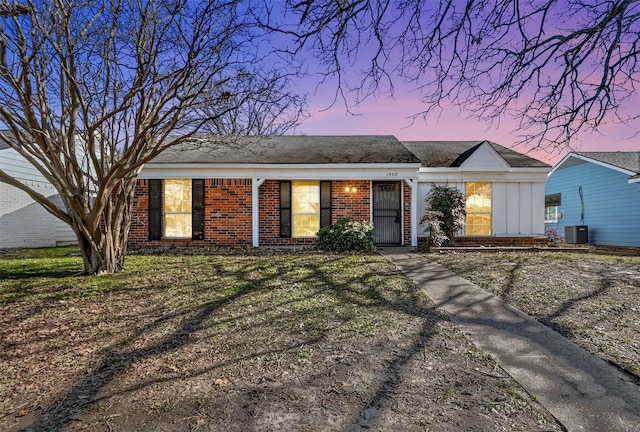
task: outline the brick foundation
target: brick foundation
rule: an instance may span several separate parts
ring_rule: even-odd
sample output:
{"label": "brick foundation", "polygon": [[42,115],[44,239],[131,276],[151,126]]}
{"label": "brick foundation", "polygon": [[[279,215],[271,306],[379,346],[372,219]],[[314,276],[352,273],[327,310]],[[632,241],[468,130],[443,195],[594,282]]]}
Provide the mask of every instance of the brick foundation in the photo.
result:
{"label": "brick foundation", "polygon": [[472,247],[489,246],[502,247],[535,246],[546,246],[549,242],[546,237],[466,237],[456,237],[454,247]]}

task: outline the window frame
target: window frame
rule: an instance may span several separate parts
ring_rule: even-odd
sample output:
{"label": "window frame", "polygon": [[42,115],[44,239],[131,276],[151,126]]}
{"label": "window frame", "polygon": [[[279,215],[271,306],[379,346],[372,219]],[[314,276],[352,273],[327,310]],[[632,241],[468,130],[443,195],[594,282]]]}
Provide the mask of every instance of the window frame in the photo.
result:
{"label": "window frame", "polygon": [[[162,215],[163,220],[162,233],[163,238],[168,239],[189,239],[193,237],[193,180],[184,178],[172,178],[170,179],[165,179],[163,186],[163,192]],[[182,189],[182,198],[181,203],[183,207],[185,203],[185,194],[186,186],[188,185],[190,199],[188,201],[188,211],[176,211],[167,211],[167,188],[171,183],[176,184],[180,182]],[[188,235],[168,235],[167,232],[169,225],[167,221],[167,217],[173,215],[183,216],[188,215],[188,222],[180,225],[184,228],[188,227]]]}
{"label": "window frame", "polygon": [[148,182],[148,237],[149,241],[183,239],[201,240],[205,238],[205,179],[181,179],[191,181],[191,237],[180,237],[166,236],[165,199],[165,182],[173,179],[150,179]]}
{"label": "window frame", "polygon": [[317,231],[314,235],[308,236],[297,236],[293,234],[294,230],[293,222],[294,220],[294,202],[293,193],[294,183],[299,182],[314,182],[318,184],[319,188],[319,208],[318,212],[319,218],[319,229],[332,224],[332,181],[322,180],[282,180],[279,182],[280,200],[279,206],[280,210],[280,230],[279,237],[284,238],[294,238],[305,239],[317,237]]}
{"label": "window frame", "polygon": [[[493,182],[485,181],[472,181],[470,182],[465,182],[465,220],[464,235],[470,237],[478,237],[491,236],[493,233],[493,186]],[[471,212],[467,210],[468,205],[470,184],[485,184],[489,185],[489,211]],[[469,234],[468,229],[469,226],[468,221],[470,216],[477,216],[488,215],[489,219],[488,228],[488,233],[476,234]],[[478,225],[472,224],[470,226],[476,226]],[[475,186],[473,192],[477,189]]]}
{"label": "window frame", "polygon": [[[299,180],[291,182],[291,234],[292,238],[312,238],[316,237],[316,234],[311,235],[296,235],[296,216],[315,216],[317,219],[317,228],[316,233],[320,228],[320,222],[321,210],[320,206],[321,202],[320,195],[320,181]],[[305,186],[311,186],[317,188],[317,193],[305,193],[306,196],[311,196],[315,195],[316,200],[309,205],[316,206],[317,210],[313,212],[305,211],[296,211],[296,197],[296,186],[300,187]]]}
{"label": "window frame", "polygon": [[[558,207],[560,206],[554,205],[547,205],[549,206],[545,206],[545,215],[544,222],[547,223],[557,223],[558,221]],[[552,219],[548,219],[549,214],[548,209],[552,209],[551,208],[555,209],[554,213],[555,217]]]}
{"label": "window frame", "polygon": [[[557,223],[559,219],[558,216],[558,212],[559,208],[562,203],[562,193],[555,193],[553,194],[549,194],[545,195],[545,210],[544,219],[545,223]],[[548,208],[555,208],[555,219],[547,219],[548,213]]]}

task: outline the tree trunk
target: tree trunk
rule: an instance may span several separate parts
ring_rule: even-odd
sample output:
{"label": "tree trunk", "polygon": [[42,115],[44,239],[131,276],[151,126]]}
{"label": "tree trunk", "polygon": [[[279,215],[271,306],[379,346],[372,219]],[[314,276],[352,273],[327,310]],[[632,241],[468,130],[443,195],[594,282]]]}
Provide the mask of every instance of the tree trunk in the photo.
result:
{"label": "tree trunk", "polygon": [[121,182],[106,199],[103,210],[95,216],[96,220],[81,217],[75,218],[79,223],[74,227],[83,260],[85,275],[92,275],[117,272],[123,269],[129,230],[131,223],[131,212],[135,189],[135,180],[128,179]]}

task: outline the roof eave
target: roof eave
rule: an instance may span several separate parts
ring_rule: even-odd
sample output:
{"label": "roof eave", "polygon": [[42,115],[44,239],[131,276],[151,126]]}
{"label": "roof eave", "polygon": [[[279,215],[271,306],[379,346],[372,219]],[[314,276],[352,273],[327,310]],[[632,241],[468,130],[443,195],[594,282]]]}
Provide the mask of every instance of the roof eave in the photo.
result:
{"label": "roof eave", "polygon": [[285,168],[298,169],[304,168],[309,169],[316,168],[329,169],[360,168],[401,169],[419,169],[422,164],[415,162],[389,162],[367,163],[324,163],[302,164],[288,164],[284,163],[280,164],[264,163],[266,164],[254,163],[188,163],[146,163],[143,169],[187,169],[191,168],[206,169],[281,169]]}
{"label": "roof eave", "polygon": [[574,158],[610,169],[632,176],[634,176],[638,173],[604,162],[573,152],[571,152],[564,157],[551,171],[549,174],[549,177],[551,175],[558,169],[570,158]]}

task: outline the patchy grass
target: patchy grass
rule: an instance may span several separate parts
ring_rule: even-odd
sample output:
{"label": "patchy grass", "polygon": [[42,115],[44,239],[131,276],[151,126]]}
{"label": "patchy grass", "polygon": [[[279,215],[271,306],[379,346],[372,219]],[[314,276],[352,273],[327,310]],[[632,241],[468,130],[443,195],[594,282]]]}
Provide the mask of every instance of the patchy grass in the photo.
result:
{"label": "patchy grass", "polygon": [[474,253],[428,255],[460,275],[493,293],[600,357],[636,374],[640,374],[640,257],[593,254],[546,253]]}
{"label": "patchy grass", "polygon": [[553,418],[506,375],[500,373],[490,356],[477,351],[449,320],[388,262],[376,255],[344,255],[307,252],[262,252],[221,255],[142,254],[129,256],[123,273],[94,277],[73,276],[81,269],[81,259],[69,248],[16,251],[0,257],[0,430],[219,430],[223,431],[266,430],[559,430]]}

